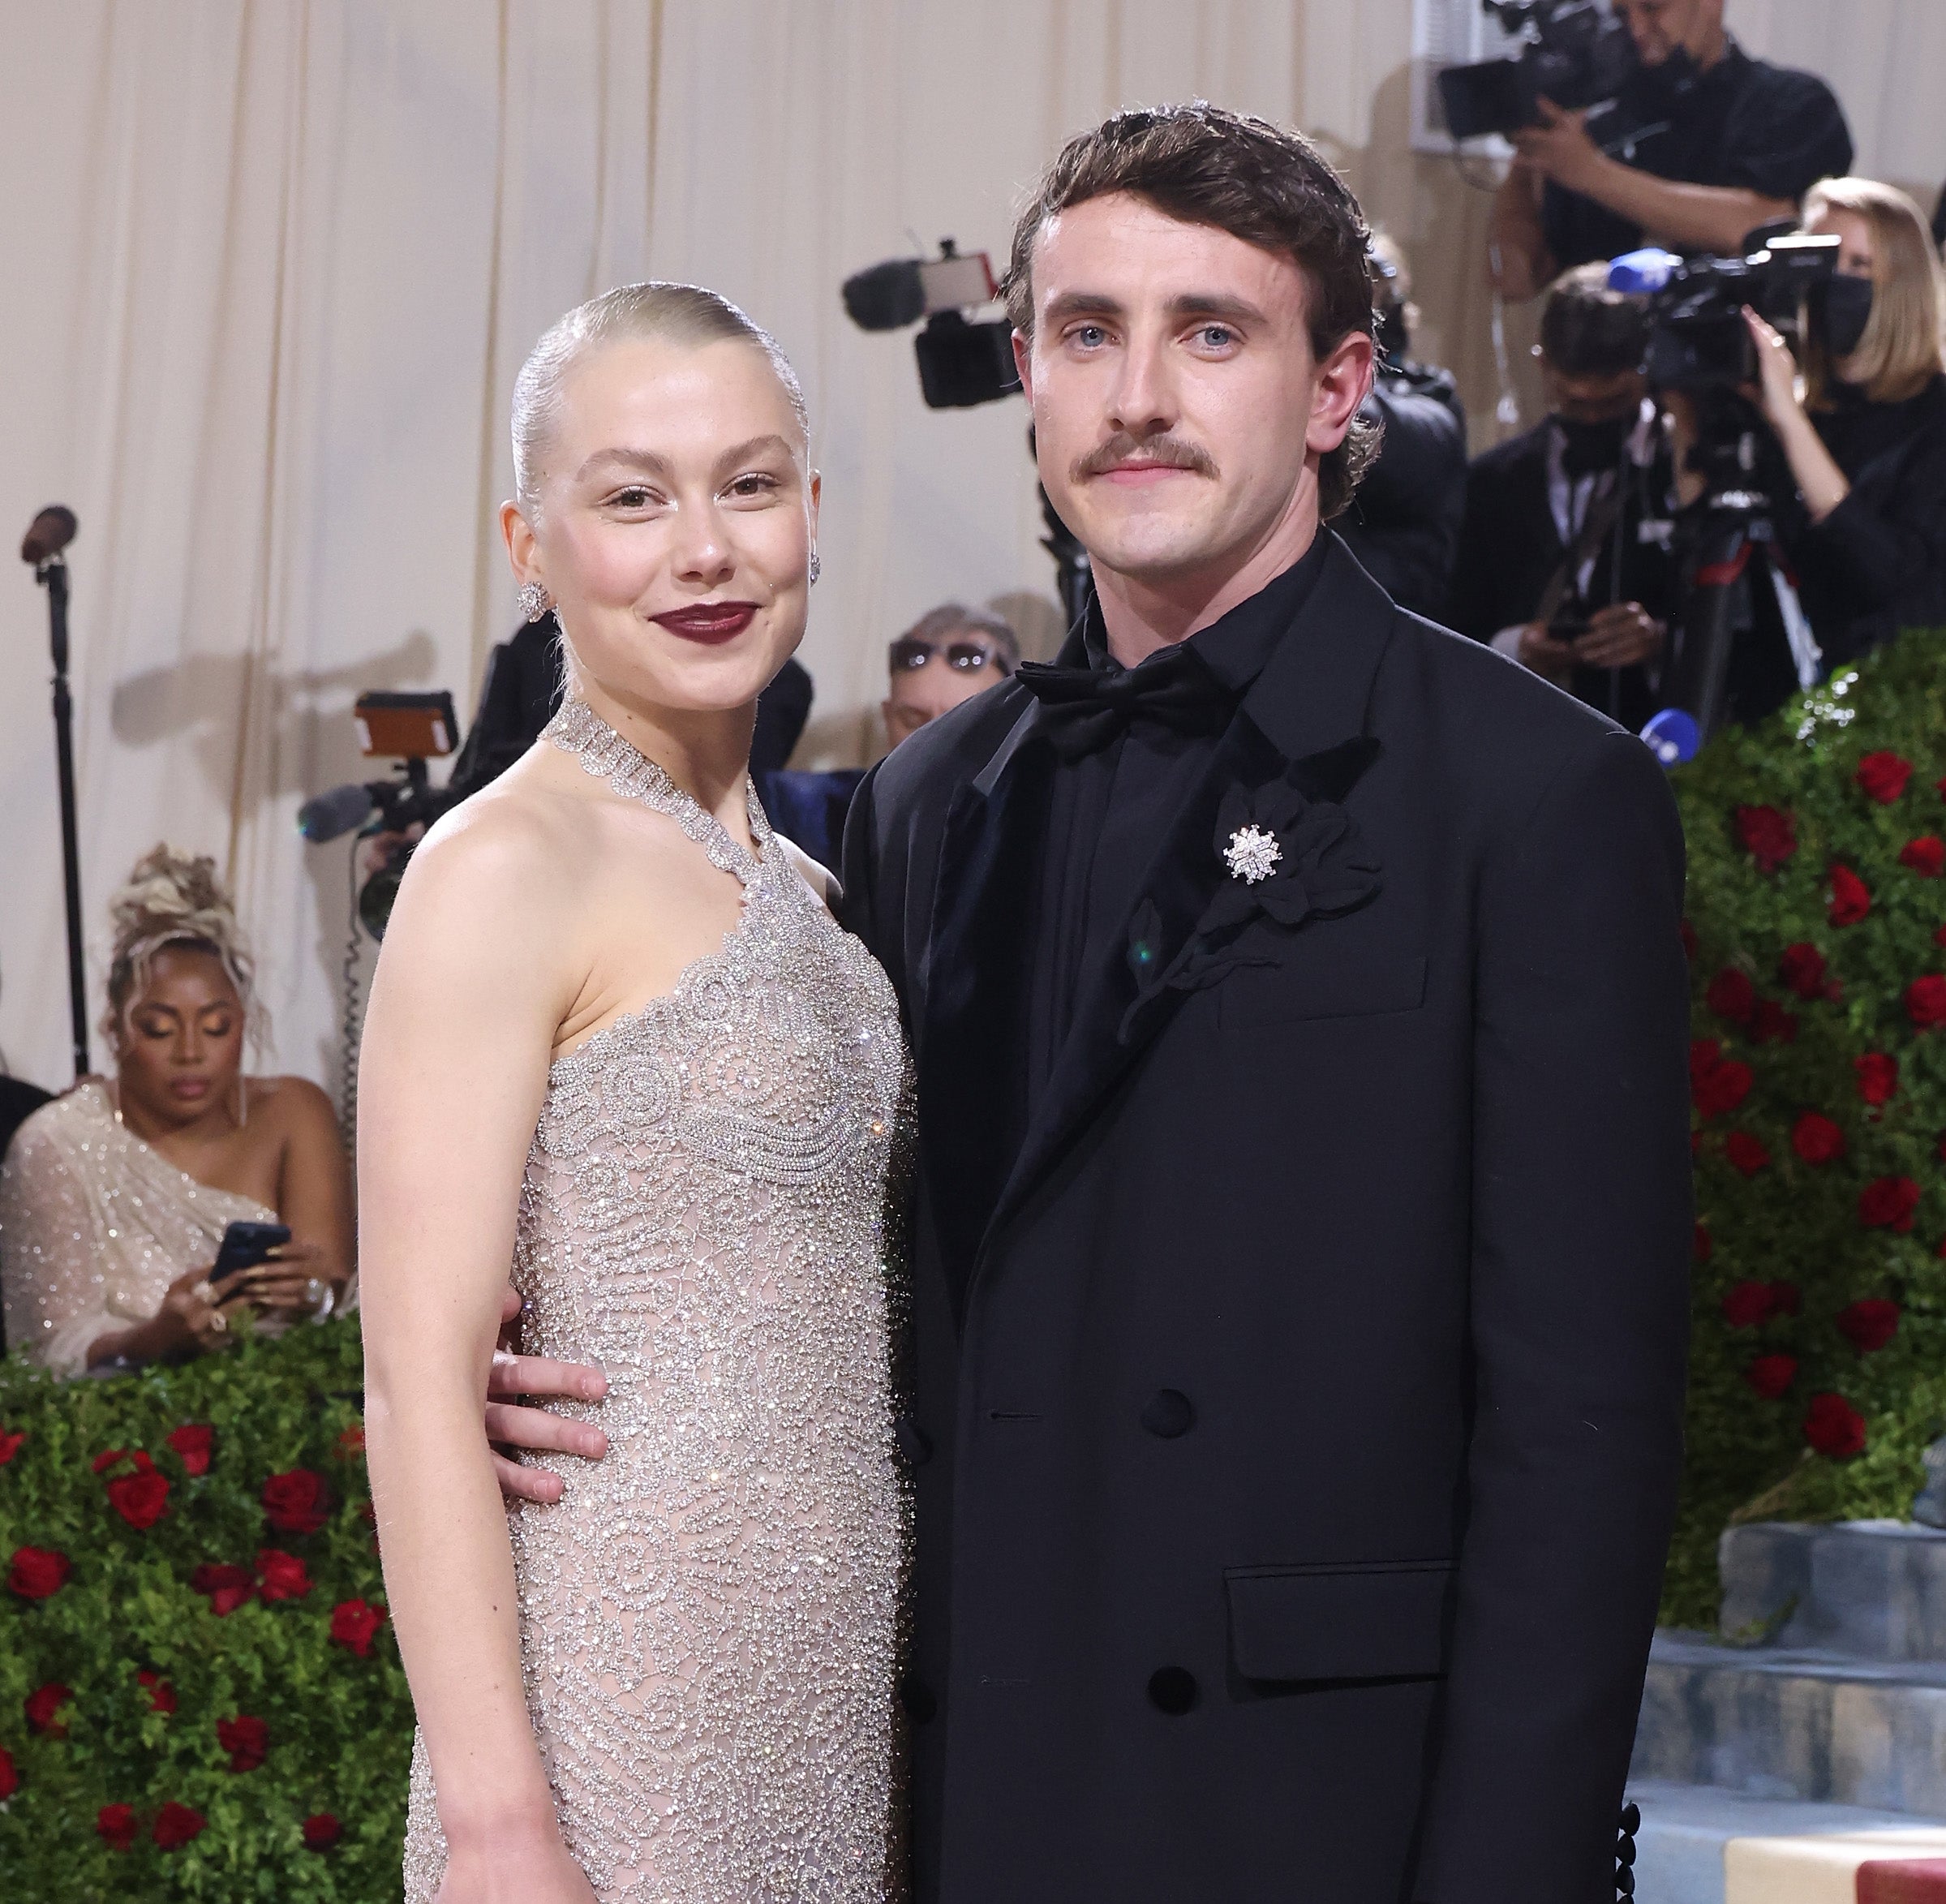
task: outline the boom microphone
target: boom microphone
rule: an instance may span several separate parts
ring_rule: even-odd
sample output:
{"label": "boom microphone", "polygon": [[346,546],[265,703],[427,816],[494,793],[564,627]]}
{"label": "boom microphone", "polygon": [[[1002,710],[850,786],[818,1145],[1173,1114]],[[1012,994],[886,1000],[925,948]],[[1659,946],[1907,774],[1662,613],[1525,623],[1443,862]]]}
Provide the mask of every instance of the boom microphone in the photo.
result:
{"label": "boom microphone", "polygon": [[367,784],[354,783],[333,789],[305,802],[298,810],[297,823],[300,834],[311,843],[323,843],[336,838],[363,825],[379,804]]}
{"label": "boom microphone", "polygon": [[49,505],[35,517],[22,543],[21,560],[39,566],[62,552],[75,537],[79,525],[74,512],[62,505]]}

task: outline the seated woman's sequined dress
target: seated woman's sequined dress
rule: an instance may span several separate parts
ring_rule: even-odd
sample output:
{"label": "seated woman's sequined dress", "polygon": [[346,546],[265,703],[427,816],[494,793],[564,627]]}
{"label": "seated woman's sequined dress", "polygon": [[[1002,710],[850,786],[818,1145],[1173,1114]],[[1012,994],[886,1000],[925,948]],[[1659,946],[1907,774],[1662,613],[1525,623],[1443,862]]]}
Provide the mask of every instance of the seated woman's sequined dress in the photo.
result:
{"label": "seated woman's sequined dress", "polygon": [[[688,968],[672,994],[608,1026],[553,1065],[524,1179],[515,1261],[528,1352],[601,1365],[610,1385],[603,1404],[563,1410],[600,1423],[611,1449],[599,1465],[563,1460],[564,1501],[511,1509],[526,1691],[568,1846],[604,1904],[877,1904],[894,1893],[899,1819],[895,1687],[907,1514],[892,1429],[895,1186],[910,1097],[896,1006],[884,974],[813,895],[751,801],[755,857],[582,703],[569,702],[546,735],[612,787],[669,814],[745,888],[743,917],[719,953]],[[415,1747],[404,1873],[408,1904],[433,1898],[445,1861],[423,1742]]]}

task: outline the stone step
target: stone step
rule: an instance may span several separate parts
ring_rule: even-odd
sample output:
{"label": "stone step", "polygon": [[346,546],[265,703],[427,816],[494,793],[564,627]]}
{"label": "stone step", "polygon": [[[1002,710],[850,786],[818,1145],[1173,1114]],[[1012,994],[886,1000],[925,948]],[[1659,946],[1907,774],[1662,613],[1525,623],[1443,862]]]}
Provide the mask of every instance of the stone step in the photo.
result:
{"label": "stone step", "polygon": [[1662,1631],[1652,1646],[1631,1769],[1635,1777],[1716,1787],[1767,1799],[1836,1803],[1930,1817],[1946,1817],[1946,1662],[1887,1663],[1818,1648],[1738,1648],[1701,1634]]}
{"label": "stone step", "polygon": [[1820,1525],[1775,1523],[1747,1524],[1727,1529],[1719,1545],[1723,1632],[1734,1638],[1764,1638],[1781,1647],[1828,1650],[1880,1661],[1946,1661],[1946,1532],[1896,1522],[1868,1521]]}
{"label": "stone step", "polygon": [[[1946,1855],[1946,1820],[1922,1820],[1907,1814],[1844,1806],[1758,1798],[1722,1789],[1631,1778],[1628,1795],[1641,1809],[1635,1868],[1637,1904],[1853,1904],[1860,1896],[1858,1866]],[[1872,1904],[1908,1904],[1896,1892],[1873,1899]]]}

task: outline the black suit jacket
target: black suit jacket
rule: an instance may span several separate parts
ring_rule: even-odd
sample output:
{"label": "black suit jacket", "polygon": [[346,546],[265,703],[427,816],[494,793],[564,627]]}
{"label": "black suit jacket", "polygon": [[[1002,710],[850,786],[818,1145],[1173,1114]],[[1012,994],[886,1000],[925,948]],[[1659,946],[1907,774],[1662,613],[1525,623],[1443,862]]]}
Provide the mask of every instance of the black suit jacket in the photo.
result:
{"label": "black suit jacket", "polygon": [[1167,962],[1227,876],[1213,830],[1222,793],[1290,770],[1319,799],[1342,795],[1379,884],[1356,910],[1254,935],[1268,962],[1139,1004],[1129,964],[1085,975],[1074,1035],[1031,1122],[1025,1122],[1024,1021],[1050,754],[1029,692],[1009,682],[924,729],[874,770],[853,810],[845,863],[850,917],[892,976],[917,1049],[921,1169],[916,1218],[913,1410],[900,1435],[916,1463],[915,1838],[919,1897],[945,1904],[1275,1899],[1329,1904],[1609,1904],[1615,1829],[1677,1483],[1690,1233],[1680,834],[1671,798],[1647,749],[1514,665],[1396,608],[1334,539],[1317,586],[1218,746],[1210,773],[1158,849],[1136,919]]}

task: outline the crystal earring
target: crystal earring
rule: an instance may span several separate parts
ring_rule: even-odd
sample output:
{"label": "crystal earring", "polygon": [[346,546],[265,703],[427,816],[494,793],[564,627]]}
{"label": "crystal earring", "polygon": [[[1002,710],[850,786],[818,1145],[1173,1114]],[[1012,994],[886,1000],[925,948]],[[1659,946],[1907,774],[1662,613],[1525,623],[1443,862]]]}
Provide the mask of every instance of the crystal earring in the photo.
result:
{"label": "crystal earring", "polygon": [[548,613],[553,605],[552,598],[543,583],[538,580],[530,580],[521,587],[518,595],[519,605],[525,621],[529,623],[537,621]]}
{"label": "crystal earring", "polygon": [[808,567],[808,578],[810,585],[815,586],[820,577],[822,571],[821,558],[814,548],[810,553]]}

